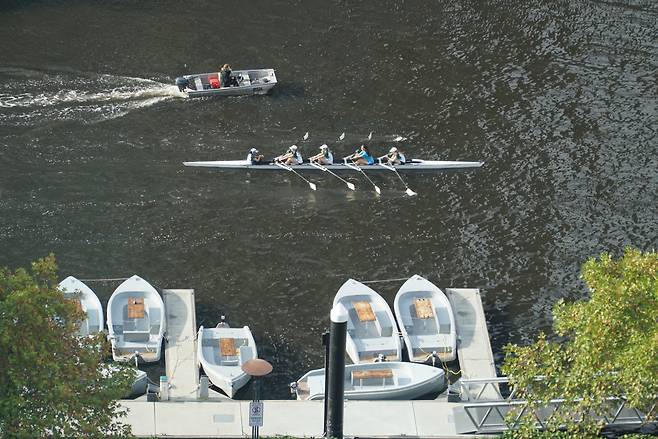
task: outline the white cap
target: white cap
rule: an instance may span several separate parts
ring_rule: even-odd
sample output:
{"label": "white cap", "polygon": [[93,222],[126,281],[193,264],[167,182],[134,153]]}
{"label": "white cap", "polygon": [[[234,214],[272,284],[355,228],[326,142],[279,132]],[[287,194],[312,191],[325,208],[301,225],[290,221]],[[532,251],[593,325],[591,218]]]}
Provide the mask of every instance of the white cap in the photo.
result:
{"label": "white cap", "polygon": [[334,305],[330,313],[330,318],[332,322],[337,323],[343,323],[347,322],[348,318],[348,312],[344,305],[340,303]]}
{"label": "white cap", "polygon": [[298,147],[296,145],[292,145],[289,149],[293,151],[296,151]]}
{"label": "white cap", "polygon": [[326,144],[324,144],[320,146],[320,149],[328,149],[328,145]]}
{"label": "white cap", "polygon": [[256,153],[259,151],[255,148],[251,148],[250,153]]}
{"label": "white cap", "polygon": [[398,151],[396,147],[392,147],[389,152],[390,153],[394,153]]}

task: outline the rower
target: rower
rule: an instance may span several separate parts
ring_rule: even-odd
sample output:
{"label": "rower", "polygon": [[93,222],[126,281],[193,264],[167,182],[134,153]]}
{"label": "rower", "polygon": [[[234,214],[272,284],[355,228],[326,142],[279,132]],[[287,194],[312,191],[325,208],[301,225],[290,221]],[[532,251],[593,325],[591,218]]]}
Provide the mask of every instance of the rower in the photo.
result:
{"label": "rower", "polygon": [[380,159],[387,159],[387,164],[392,165],[398,165],[406,163],[406,159],[403,153],[396,148],[397,147],[392,147],[387,155],[380,157]]}
{"label": "rower", "polygon": [[320,145],[320,153],[316,155],[309,158],[309,162],[314,162],[325,165],[333,165],[333,156],[327,144]]}
{"label": "rower", "polygon": [[260,152],[255,148],[251,148],[247,156],[247,161],[248,161],[253,165],[258,165],[263,164],[264,155],[260,154]]}
{"label": "rower", "polygon": [[292,145],[284,155],[279,156],[274,159],[275,162],[282,163],[286,165],[297,165],[303,163],[303,159],[296,145]]}
{"label": "rower", "polygon": [[370,154],[368,147],[365,145],[361,145],[360,149],[356,149],[355,153],[346,158],[353,161],[353,163],[359,166],[371,165],[375,163],[374,157]]}

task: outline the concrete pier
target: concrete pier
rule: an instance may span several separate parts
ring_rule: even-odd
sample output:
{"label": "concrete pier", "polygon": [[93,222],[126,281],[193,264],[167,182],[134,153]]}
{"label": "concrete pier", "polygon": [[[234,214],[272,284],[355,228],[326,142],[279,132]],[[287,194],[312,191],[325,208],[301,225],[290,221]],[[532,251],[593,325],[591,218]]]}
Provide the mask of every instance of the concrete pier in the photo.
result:
{"label": "concrete pier", "polygon": [[166,373],[169,383],[169,396],[171,400],[196,399],[199,380],[199,369],[197,365],[196,350],[196,321],[194,295],[194,290],[188,289],[164,289],[163,294],[167,326],[167,334],[165,348]]}
{"label": "concrete pier", "polygon": [[[457,350],[462,379],[484,379],[497,377],[484,311],[479,290],[475,289],[459,289],[449,288],[445,290],[452,306],[457,328]],[[468,389],[471,397],[480,394],[480,399],[499,399],[498,393],[492,388],[485,388],[482,393],[482,386],[475,385]]]}

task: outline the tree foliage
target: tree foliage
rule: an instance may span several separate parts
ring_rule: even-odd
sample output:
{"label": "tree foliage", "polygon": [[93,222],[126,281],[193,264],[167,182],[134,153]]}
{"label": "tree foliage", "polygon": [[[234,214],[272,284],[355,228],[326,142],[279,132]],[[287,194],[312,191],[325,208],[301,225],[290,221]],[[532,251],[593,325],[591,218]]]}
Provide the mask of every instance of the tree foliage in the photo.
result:
{"label": "tree foliage", "polygon": [[129,434],[129,428],[118,421],[121,416],[117,400],[127,394],[133,378],[132,371],[119,367],[109,369],[102,364],[106,348],[103,334],[82,338],[77,337],[78,324],[85,315],[57,289],[55,257],[51,255],[33,263],[30,271],[21,268],[13,271],[0,267],[0,437],[80,436],[93,437]]}
{"label": "tree foliage", "polygon": [[[620,401],[611,401],[609,397],[621,397],[627,399],[627,406],[633,407],[647,414],[649,419],[656,419],[658,387],[658,252],[643,253],[628,248],[622,258],[616,261],[608,254],[602,254],[599,259],[590,259],[583,265],[582,276],[588,287],[591,298],[573,303],[558,302],[554,308],[554,330],[558,338],[554,342],[541,333],[536,342],[528,346],[509,345],[505,347],[506,357],[502,370],[509,377],[519,396],[529,401],[530,407],[542,407],[551,399],[564,398],[567,402],[550,418],[548,429],[554,431],[562,429],[582,435],[598,433],[602,425],[597,416],[610,412],[612,405]],[[534,420],[528,411],[524,429],[529,433],[534,426]]]}

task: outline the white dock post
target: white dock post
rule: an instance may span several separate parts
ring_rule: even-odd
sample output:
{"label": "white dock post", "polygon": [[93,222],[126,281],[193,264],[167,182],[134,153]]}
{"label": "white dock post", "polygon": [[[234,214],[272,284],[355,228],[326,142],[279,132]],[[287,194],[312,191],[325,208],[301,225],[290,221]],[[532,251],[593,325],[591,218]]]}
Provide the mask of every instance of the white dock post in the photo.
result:
{"label": "white dock post", "polygon": [[199,374],[196,353],[196,321],[194,295],[194,289],[164,289],[163,293],[167,323],[167,341],[165,347],[166,374],[170,385],[169,394],[169,400],[184,399],[190,400],[197,399],[199,384]]}

